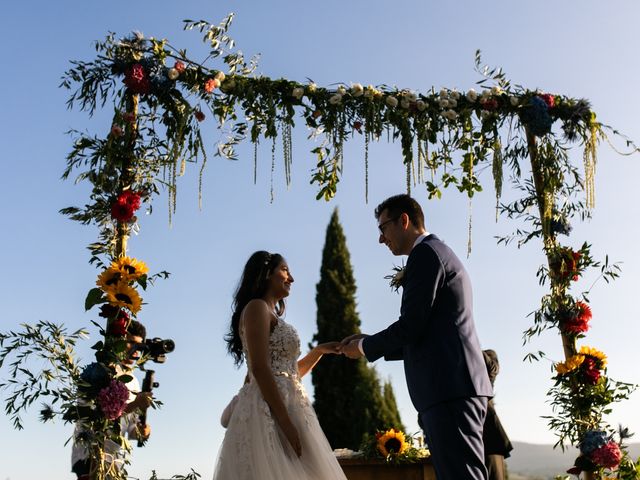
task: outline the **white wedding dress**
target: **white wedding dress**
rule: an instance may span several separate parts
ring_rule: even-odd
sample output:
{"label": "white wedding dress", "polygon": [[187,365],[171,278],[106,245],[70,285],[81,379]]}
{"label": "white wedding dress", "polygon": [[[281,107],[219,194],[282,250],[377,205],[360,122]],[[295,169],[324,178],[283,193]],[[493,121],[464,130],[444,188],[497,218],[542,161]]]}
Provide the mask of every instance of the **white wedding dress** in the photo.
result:
{"label": "white wedding dress", "polygon": [[[300,340],[294,327],[279,318],[270,335],[269,344],[272,371],[288,413],[299,434],[302,447],[302,455],[299,459],[272,416],[268,405],[265,401],[255,379],[250,374],[250,382],[244,385],[238,394],[237,402],[229,423],[218,457],[213,480],[347,480],[320,426],[315,413],[298,375],[297,360],[300,354]],[[251,373],[250,360],[243,337],[244,353]]]}

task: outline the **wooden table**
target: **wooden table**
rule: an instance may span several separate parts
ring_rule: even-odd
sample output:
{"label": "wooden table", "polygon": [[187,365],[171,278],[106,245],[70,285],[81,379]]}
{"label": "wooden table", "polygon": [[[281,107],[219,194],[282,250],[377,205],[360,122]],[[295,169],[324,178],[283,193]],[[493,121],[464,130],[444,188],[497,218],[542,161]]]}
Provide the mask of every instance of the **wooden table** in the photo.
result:
{"label": "wooden table", "polygon": [[434,469],[429,458],[423,459],[415,463],[394,465],[392,464],[387,464],[382,460],[373,459],[367,460],[360,458],[339,458],[338,460],[348,480],[436,480]]}

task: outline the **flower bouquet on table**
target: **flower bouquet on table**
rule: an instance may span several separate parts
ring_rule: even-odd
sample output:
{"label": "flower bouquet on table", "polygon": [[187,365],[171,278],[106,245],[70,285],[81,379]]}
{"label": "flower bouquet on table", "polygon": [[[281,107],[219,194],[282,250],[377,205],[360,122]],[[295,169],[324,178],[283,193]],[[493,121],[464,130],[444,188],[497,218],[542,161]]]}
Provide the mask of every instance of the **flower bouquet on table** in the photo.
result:
{"label": "flower bouquet on table", "polygon": [[381,459],[388,463],[396,464],[401,463],[414,463],[430,456],[430,451],[419,443],[418,447],[414,447],[414,436],[405,434],[402,430],[391,428],[385,431],[378,431],[373,435],[366,435],[361,446],[362,457],[372,459]]}

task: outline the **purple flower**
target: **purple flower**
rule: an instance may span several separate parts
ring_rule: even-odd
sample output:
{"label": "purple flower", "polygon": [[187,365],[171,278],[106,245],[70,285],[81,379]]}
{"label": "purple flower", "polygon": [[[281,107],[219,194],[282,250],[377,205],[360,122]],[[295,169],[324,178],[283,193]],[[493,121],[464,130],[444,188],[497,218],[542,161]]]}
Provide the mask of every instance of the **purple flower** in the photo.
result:
{"label": "purple flower", "polygon": [[114,420],[120,417],[123,413],[129,398],[129,390],[123,382],[113,379],[109,385],[101,390],[98,395],[97,401],[106,418],[110,420]]}

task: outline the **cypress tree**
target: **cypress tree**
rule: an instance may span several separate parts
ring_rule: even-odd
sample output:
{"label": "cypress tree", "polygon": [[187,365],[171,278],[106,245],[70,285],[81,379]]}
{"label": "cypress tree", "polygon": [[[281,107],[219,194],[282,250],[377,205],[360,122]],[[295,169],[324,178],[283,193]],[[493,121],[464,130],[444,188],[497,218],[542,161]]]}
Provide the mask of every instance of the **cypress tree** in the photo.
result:
{"label": "cypress tree", "polygon": [[[378,429],[393,427],[402,427],[391,385],[387,384],[383,392],[376,371],[368,366],[364,358],[353,360],[340,355],[331,355],[322,359],[312,372],[312,381],[314,388],[314,406],[320,423],[332,447],[358,449],[365,434],[371,434]],[[327,229],[320,273],[320,280],[316,287],[317,321],[317,331],[313,340],[320,343],[342,339],[353,334],[360,333],[360,321],[356,308],[356,286],[345,237],[336,209],[333,213]]]}

